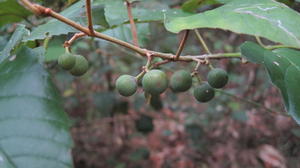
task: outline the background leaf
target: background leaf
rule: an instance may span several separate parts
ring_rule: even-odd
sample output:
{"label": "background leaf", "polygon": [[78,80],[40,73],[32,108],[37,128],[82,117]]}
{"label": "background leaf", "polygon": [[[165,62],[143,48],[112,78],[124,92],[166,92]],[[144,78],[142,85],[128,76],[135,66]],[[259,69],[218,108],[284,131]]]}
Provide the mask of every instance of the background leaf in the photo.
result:
{"label": "background leaf", "polygon": [[233,1],[219,8],[190,16],[174,18],[166,22],[165,23],[165,27],[170,31],[176,33],[186,29],[207,28],[218,28],[235,32],[264,37],[273,41],[283,43],[281,44],[290,45],[296,47],[300,47],[300,31],[297,29],[300,25],[300,18],[298,13],[285,5],[272,0],[240,0],[236,1]]}
{"label": "background leaf", "polygon": [[249,60],[255,63],[259,63],[264,65],[267,70],[271,80],[273,84],[279,88],[281,92],[284,102],[286,109],[291,116],[295,119],[298,124],[300,124],[300,106],[299,102],[300,98],[300,91],[299,93],[300,87],[300,52],[296,50],[285,48],[277,49],[273,51],[273,52],[263,48],[258,45],[251,42],[245,42],[241,47],[242,55],[246,57]]}
{"label": "background leaf", "polygon": [[[77,32],[79,31],[70,26],[55,19],[51,19],[50,21],[35,28],[28,37],[23,40],[24,41],[30,41],[38,39],[44,39],[48,36],[54,36],[71,33],[72,32]],[[85,18],[84,1],[80,1],[61,12],[62,15],[80,24],[85,24]]]}
{"label": "background leaf", "polygon": [[1,51],[0,56],[0,63],[9,56],[12,50],[21,42],[24,37],[29,35],[30,31],[25,28],[25,25],[18,25],[18,26],[8,42],[3,50]]}
{"label": "background leaf", "polygon": [[8,159],[6,155],[5,155],[1,149],[0,147],[0,167],[3,168],[16,168]]}
{"label": "background leaf", "polygon": [[18,22],[23,20],[27,18],[26,17],[30,15],[31,13],[22,6],[19,4],[17,0],[2,0],[4,1],[0,1],[0,27],[3,25],[10,23]]}
{"label": "background leaf", "polygon": [[0,121],[0,147],[16,167],[21,168],[54,168],[72,168],[72,160],[70,152],[72,145],[72,141],[69,132],[70,122],[62,107],[61,100],[59,95],[55,87],[52,83],[49,75],[38,61],[39,53],[25,47],[20,49],[15,60],[11,61],[7,59],[0,64]]}

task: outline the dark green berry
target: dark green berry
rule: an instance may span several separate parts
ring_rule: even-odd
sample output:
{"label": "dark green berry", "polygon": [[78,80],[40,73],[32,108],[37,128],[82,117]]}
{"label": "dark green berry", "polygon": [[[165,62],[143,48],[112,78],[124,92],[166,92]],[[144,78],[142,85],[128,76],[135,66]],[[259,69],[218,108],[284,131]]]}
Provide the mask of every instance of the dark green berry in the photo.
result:
{"label": "dark green berry", "polygon": [[214,98],[215,94],[215,92],[213,88],[206,82],[205,82],[194,89],[194,97],[200,102],[207,102]]}
{"label": "dark green berry", "polygon": [[122,96],[127,96],[125,97],[133,95],[136,92],[137,88],[137,83],[135,77],[128,75],[123,75],[119,77],[116,81],[116,87],[118,91]]}
{"label": "dark green berry", "polygon": [[75,55],[76,59],[74,67],[70,70],[70,73],[75,76],[80,76],[86,73],[89,67],[88,62],[85,57],[84,57],[80,55]]}
{"label": "dark green berry", "polygon": [[171,89],[175,92],[184,92],[188,90],[192,85],[192,77],[188,71],[182,70],[178,70],[180,71],[177,71],[171,76],[170,81],[170,85]]}
{"label": "dark green berry", "polygon": [[228,82],[228,76],[227,72],[222,69],[218,68],[211,70],[208,74],[207,79],[210,86],[214,88],[223,88]]}
{"label": "dark green berry", "polygon": [[152,95],[157,95],[162,93],[167,89],[168,85],[168,81],[167,76],[163,71],[159,70],[152,70],[148,72],[144,75],[144,76],[142,80],[142,85],[144,90]]}
{"label": "dark green berry", "polygon": [[147,133],[145,134],[152,132],[154,128],[153,119],[152,117],[144,115],[140,115],[142,116],[137,120],[135,122],[135,126],[138,131],[143,133]]}
{"label": "dark green berry", "polygon": [[76,61],[76,57],[73,54],[69,53],[65,53],[61,55],[58,58],[58,63],[63,69],[68,70],[72,69],[74,66]]}

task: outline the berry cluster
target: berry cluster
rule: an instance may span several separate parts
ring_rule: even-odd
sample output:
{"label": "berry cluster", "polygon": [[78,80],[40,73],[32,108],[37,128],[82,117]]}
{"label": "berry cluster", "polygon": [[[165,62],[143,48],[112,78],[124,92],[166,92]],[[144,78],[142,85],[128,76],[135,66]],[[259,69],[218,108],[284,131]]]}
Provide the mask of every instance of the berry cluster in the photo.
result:
{"label": "berry cluster", "polygon": [[[172,91],[176,93],[188,91],[192,86],[193,81],[192,78],[193,77],[188,71],[184,70],[180,70],[175,72],[171,77],[169,82],[166,73],[160,70],[154,69],[149,71],[143,76],[142,80],[142,84],[143,90],[153,96],[161,95],[169,86]],[[228,77],[227,72],[220,68],[216,68],[211,70],[208,74],[207,78],[207,82],[203,82],[198,86],[194,88],[194,97],[200,102],[207,102],[211,100],[215,96],[215,92],[214,88],[222,88],[226,85],[228,81]],[[138,82],[136,77],[128,75],[121,75],[116,81],[116,87],[119,93],[123,96],[132,96],[137,90],[138,86]]]}
{"label": "berry cluster", "polygon": [[58,64],[64,69],[69,71],[72,75],[76,76],[80,76],[86,73],[89,67],[89,66],[88,62],[84,56],[80,55],[75,55],[68,52],[65,53],[59,56],[58,60]]}

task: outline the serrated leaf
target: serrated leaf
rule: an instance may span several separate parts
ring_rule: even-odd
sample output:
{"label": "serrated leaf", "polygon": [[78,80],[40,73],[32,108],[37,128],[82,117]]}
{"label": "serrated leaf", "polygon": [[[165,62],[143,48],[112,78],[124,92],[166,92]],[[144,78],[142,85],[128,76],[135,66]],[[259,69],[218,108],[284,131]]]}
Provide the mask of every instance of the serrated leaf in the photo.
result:
{"label": "serrated leaf", "polygon": [[24,37],[29,35],[29,29],[28,31],[25,27],[25,25],[18,25],[18,26],[14,32],[10,39],[3,50],[0,53],[0,63],[9,56],[12,50],[21,42]]}
{"label": "serrated leaf", "polygon": [[[56,36],[64,34],[66,34],[74,32],[79,32],[76,29],[62,22],[55,19],[51,19],[50,21],[35,28],[29,36],[23,40],[24,42],[39,39],[44,39],[47,37]],[[63,12],[59,13],[67,18],[72,20],[80,24],[85,25],[86,21],[85,16],[84,3],[85,5],[84,1],[80,1],[65,9]]]}
{"label": "serrated leaf", "polygon": [[23,20],[28,16],[31,14],[31,13],[22,6],[19,4],[17,0],[2,0],[4,1],[0,1],[0,27],[6,24],[11,23],[18,22]]}
{"label": "serrated leaf", "polygon": [[165,23],[165,27],[170,31],[176,33],[186,29],[207,28],[218,28],[235,32],[263,37],[272,40],[272,41],[300,48],[300,32],[297,27],[300,27],[300,20],[299,13],[281,3],[271,0],[237,0],[226,4],[223,6],[212,10],[186,17],[180,17],[171,19]]}
{"label": "serrated leaf", "polygon": [[64,111],[61,103],[61,99],[55,87],[51,81],[50,76],[43,66],[39,63],[38,58],[40,53],[37,53],[33,50],[24,47],[18,51],[15,61],[7,59],[0,64],[0,140],[0,147],[6,155],[9,160],[18,168],[72,168],[72,160],[70,152],[72,145],[72,141],[69,133],[70,123],[69,119]]}

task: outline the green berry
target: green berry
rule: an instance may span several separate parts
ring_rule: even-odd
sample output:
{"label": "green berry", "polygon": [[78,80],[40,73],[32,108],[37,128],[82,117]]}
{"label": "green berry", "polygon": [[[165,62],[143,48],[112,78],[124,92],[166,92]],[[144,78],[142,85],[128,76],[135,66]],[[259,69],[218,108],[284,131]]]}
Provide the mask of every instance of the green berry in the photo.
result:
{"label": "green berry", "polygon": [[86,73],[89,67],[88,62],[85,57],[84,57],[80,55],[75,55],[76,59],[74,67],[70,70],[70,73],[75,76],[80,76]]}
{"label": "green berry", "polygon": [[135,77],[128,75],[123,75],[119,77],[116,81],[116,87],[118,91],[122,96],[127,96],[125,97],[133,95],[136,92],[137,88],[137,83]]}
{"label": "green berry", "polygon": [[228,76],[227,72],[222,69],[218,68],[211,70],[208,74],[207,79],[210,86],[214,88],[222,88],[227,84],[228,80]]}
{"label": "green berry", "polygon": [[144,76],[142,80],[142,85],[144,90],[152,95],[158,95],[162,93],[167,89],[168,85],[167,75],[162,71],[160,70],[152,70],[148,72],[144,75]]}
{"label": "green berry", "polygon": [[188,71],[182,70],[178,70],[180,71],[176,71],[171,77],[170,81],[170,85],[171,89],[175,92],[184,92],[188,90],[192,85],[192,77]]}
{"label": "green berry", "polygon": [[74,67],[76,59],[75,56],[70,53],[65,53],[61,55],[58,58],[58,63],[63,69],[68,70],[72,69]]}
{"label": "green berry", "polygon": [[152,132],[154,128],[153,122],[153,118],[149,116],[144,115],[140,115],[142,116],[137,120],[135,122],[135,126],[138,131],[146,134]]}
{"label": "green berry", "polygon": [[206,82],[202,84],[194,89],[194,97],[200,102],[207,102],[214,98],[215,94],[215,92],[213,88]]}

